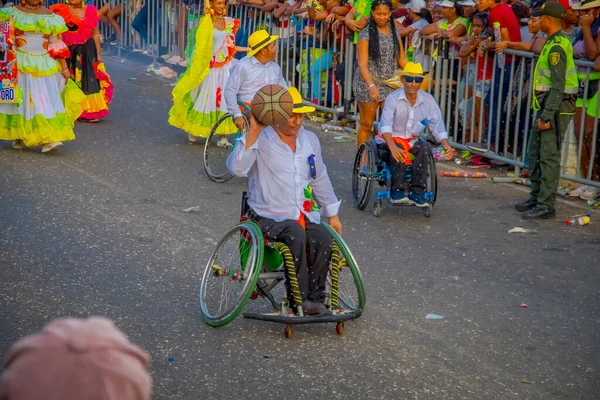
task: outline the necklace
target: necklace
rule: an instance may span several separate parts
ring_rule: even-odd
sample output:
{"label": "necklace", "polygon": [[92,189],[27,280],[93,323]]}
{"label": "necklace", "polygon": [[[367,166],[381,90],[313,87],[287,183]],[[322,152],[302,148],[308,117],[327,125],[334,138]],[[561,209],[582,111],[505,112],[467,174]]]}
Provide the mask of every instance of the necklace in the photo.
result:
{"label": "necklace", "polygon": [[24,4],[24,7],[27,9],[35,10],[39,8],[40,8],[40,4],[39,4],[35,6],[30,5],[28,4]]}

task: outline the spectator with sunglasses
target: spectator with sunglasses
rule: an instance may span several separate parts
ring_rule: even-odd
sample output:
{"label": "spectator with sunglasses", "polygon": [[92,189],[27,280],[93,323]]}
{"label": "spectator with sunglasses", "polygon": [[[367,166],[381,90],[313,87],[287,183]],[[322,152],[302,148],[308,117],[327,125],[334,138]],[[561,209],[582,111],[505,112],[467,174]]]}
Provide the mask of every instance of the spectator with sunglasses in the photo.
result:
{"label": "spectator with sunglasses", "polygon": [[[394,204],[413,203],[419,207],[427,207],[427,201],[425,195],[427,188],[427,170],[431,153],[430,143],[417,140],[427,126],[436,141],[442,144],[448,161],[453,157],[454,150],[449,143],[448,136],[438,104],[430,94],[420,89],[424,79],[422,66],[417,63],[408,62],[401,74],[401,79],[403,87],[390,94],[386,99],[379,126],[379,132],[376,141],[383,159],[387,161],[392,175],[390,201]],[[405,183],[406,167],[412,164],[412,177],[410,181],[409,193],[407,198]]]}

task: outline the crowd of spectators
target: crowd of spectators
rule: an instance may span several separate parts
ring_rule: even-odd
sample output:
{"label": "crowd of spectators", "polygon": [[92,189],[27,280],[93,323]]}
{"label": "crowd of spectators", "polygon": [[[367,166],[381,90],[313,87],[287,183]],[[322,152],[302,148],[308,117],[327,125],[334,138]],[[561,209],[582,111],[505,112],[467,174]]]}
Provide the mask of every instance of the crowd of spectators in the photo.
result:
{"label": "crowd of spectators", "polygon": [[[514,153],[523,154],[527,165],[526,138],[534,117],[530,109],[531,73],[535,58],[513,55],[506,50],[519,50],[539,55],[546,39],[540,29],[540,17],[532,17],[532,12],[546,1],[480,0],[393,1],[369,0],[316,0],[307,2],[268,0],[248,0],[250,4],[262,7],[262,11],[272,13],[270,23],[279,28],[284,20],[292,21],[295,32],[314,37],[309,43],[287,42],[300,49],[313,48],[327,49],[319,53],[312,53],[307,66],[300,69],[309,85],[300,88],[305,98],[312,99],[314,103],[331,107],[336,93],[343,91],[343,80],[350,75],[352,92],[348,94],[357,105],[360,121],[358,132],[359,144],[367,138],[379,107],[393,88],[394,73],[408,61],[420,62],[430,79],[423,84],[423,89],[431,89],[435,78],[436,60],[440,50],[448,61],[446,75],[449,80],[441,83],[449,103],[448,129],[456,139],[480,144],[495,153],[512,159]],[[578,75],[581,87],[573,132],[581,149],[578,176],[600,181],[598,158],[600,135],[596,134],[598,87],[600,74],[600,0],[558,0],[566,10],[562,28],[574,46],[574,59],[595,62],[595,72],[578,65]],[[337,54],[346,50],[340,41],[346,34],[355,45],[354,60],[346,59],[347,66]],[[599,196],[598,188],[583,185],[570,193],[588,200]],[[469,161],[476,166],[484,166],[490,162],[478,155]],[[302,60],[285,60],[293,65],[302,64]],[[343,72],[346,67],[351,67],[350,73]],[[396,35],[403,39],[396,43]]]}
{"label": "crowd of spectators", "polygon": [[[243,20],[235,42],[244,47],[252,30],[265,28],[280,36],[281,48],[279,62],[287,79],[300,90],[304,98],[333,110],[342,105],[347,113],[355,103],[360,119],[358,143],[367,139],[378,110],[394,86],[396,72],[408,61],[420,62],[427,76],[421,88],[432,91],[437,83],[447,100],[442,106],[450,134],[459,141],[476,143],[508,158],[521,153],[527,165],[526,138],[534,117],[530,109],[531,73],[535,58],[509,54],[513,49],[539,55],[546,39],[540,29],[540,18],[532,16],[532,11],[544,4],[545,0],[517,1],[509,0],[337,0],[237,0],[230,11]],[[595,62],[594,71],[578,65],[578,76],[581,87],[572,131],[580,149],[577,175],[600,182],[598,118],[598,97],[600,74],[600,0],[559,0],[566,10],[562,28],[572,42],[575,60]],[[120,46],[122,28],[118,21],[122,5],[132,8],[128,22],[143,44],[148,38],[152,18],[148,18],[148,6],[156,1],[153,13],[157,26],[170,19],[171,30],[177,31],[163,51],[169,53],[170,61],[184,65],[191,55],[194,20],[203,10],[200,0],[96,1],[105,25],[105,40]],[[599,197],[599,189],[584,185],[570,193],[586,199]],[[471,159],[473,166],[484,166],[490,162],[480,155]],[[443,69],[446,81],[435,82],[437,69]],[[174,6],[189,15],[173,15]],[[438,63],[440,55],[449,62]],[[162,31],[159,26],[153,35]]]}

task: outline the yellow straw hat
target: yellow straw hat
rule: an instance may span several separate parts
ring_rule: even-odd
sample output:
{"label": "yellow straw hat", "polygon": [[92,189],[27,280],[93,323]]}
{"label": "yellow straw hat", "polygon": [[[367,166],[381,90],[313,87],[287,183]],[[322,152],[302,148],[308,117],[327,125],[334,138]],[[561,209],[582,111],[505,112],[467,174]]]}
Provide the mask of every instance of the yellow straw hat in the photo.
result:
{"label": "yellow straw hat", "polygon": [[424,76],[424,72],[421,64],[419,63],[408,62],[405,66],[403,70],[399,73],[399,76],[409,76],[422,77]]}
{"label": "yellow straw hat", "polygon": [[298,114],[310,113],[315,111],[315,107],[304,105],[302,97],[299,91],[294,87],[290,87],[286,90],[291,94],[293,102],[293,113]]}
{"label": "yellow straw hat", "polygon": [[248,40],[248,44],[251,49],[247,55],[252,56],[254,55],[263,48],[278,39],[278,36],[272,36],[265,30],[260,30],[255,32],[250,36]]}

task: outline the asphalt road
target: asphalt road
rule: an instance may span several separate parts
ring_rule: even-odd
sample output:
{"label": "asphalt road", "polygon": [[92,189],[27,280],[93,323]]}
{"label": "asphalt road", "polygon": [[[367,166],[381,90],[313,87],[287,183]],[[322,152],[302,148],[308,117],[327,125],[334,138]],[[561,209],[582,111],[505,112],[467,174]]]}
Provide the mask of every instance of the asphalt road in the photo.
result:
{"label": "asphalt road", "polygon": [[[361,266],[366,287],[367,305],[363,318],[348,323],[341,338],[330,324],[298,326],[292,341],[283,338],[281,325],[239,318],[225,328],[211,329],[200,321],[198,287],[203,265],[217,240],[238,218],[243,179],[217,185],[206,178],[201,168],[202,146],[186,144],[186,135],[167,124],[171,87],[168,81],[144,74],[141,63],[107,61],[117,91],[110,118],[98,124],[77,124],[77,138],[56,155],[41,155],[37,150],[13,151],[7,142],[0,143],[0,355],[5,355],[11,344],[57,317],[101,315],[112,318],[129,337],[152,355],[153,399],[348,399],[597,399],[600,392],[600,308],[599,301],[600,215],[596,212],[589,227],[565,227],[563,218],[583,211],[561,201],[555,221],[525,222],[511,205],[526,195],[522,188],[493,184],[486,180],[440,178],[438,203],[431,218],[425,218],[416,208],[386,209],[380,219],[352,207],[350,181],[354,144],[334,142],[332,135],[319,133],[332,180],[343,205],[341,212],[345,238]],[[507,234],[515,226],[538,229],[535,235]],[[181,209],[200,204],[201,213],[185,214]],[[429,312],[445,316],[441,321],[424,319]]]}

